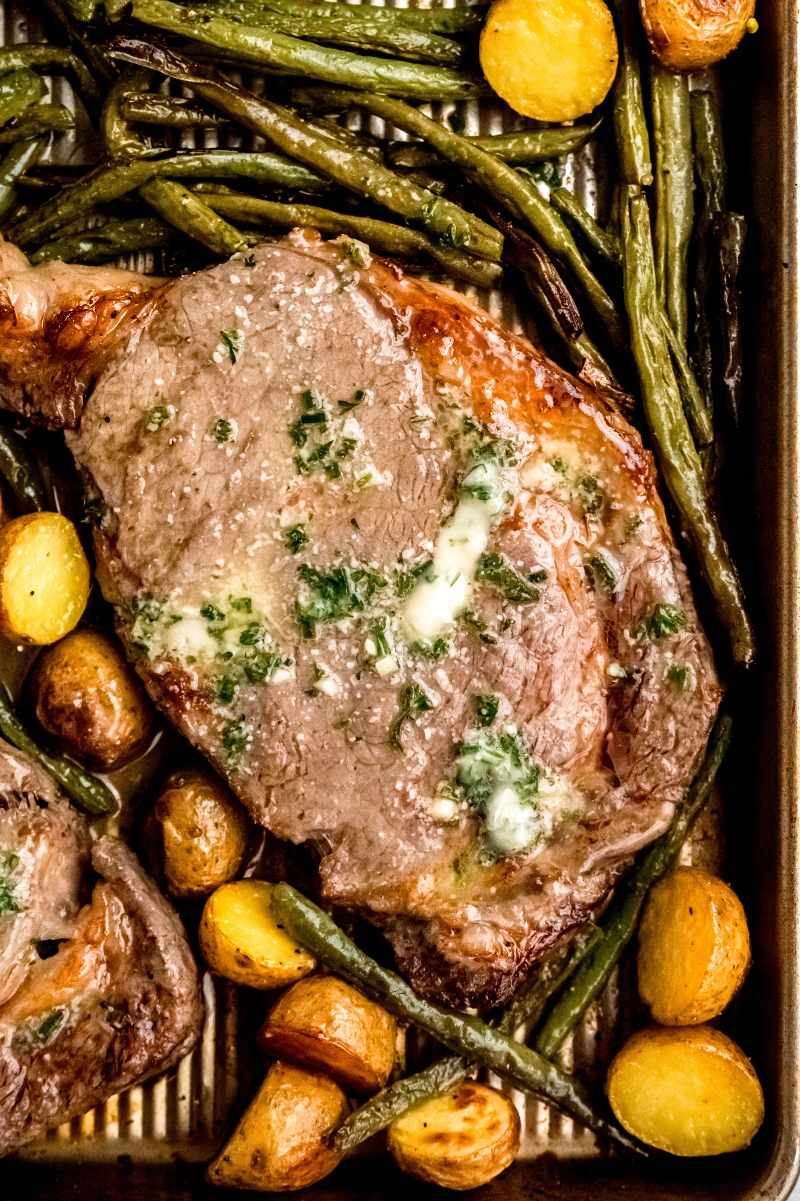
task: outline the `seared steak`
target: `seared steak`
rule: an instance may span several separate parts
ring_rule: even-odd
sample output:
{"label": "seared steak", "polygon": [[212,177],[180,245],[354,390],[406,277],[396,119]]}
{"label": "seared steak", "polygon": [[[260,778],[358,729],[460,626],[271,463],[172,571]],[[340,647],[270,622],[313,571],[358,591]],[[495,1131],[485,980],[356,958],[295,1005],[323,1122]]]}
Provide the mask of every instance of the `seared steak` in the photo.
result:
{"label": "seared steak", "polygon": [[[58,793],[50,780],[16,751],[0,747],[0,997],[0,1154],[13,1150],[49,1128],[82,1113],[120,1090],[171,1066],[195,1043],[203,1016],[195,966],[178,919],[124,844],[106,835],[90,846],[87,824]],[[99,879],[87,904],[80,908],[89,860]]]}
{"label": "seared steak", "polygon": [[[27,328],[10,300],[5,329],[36,350],[51,385],[62,362],[69,403],[21,370],[13,338],[4,337],[5,404],[72,427],[67,440],[89,486],[106,506],[95,538],[99,577],[129,651],[157,704],[228,779],[255,819],[280,837],[318,848],[323,895],[380,923],[416,988],[457,1005],[502,1003],[537,956],[596,908],[634,852],[662,833],[698,762],[721,692],[658,494],[652,460],[635,432],[603,399],[450,290],[409,278],[347,240],[329,243],[298,233],[241,258],[135,296],[135,316],[67,359],[48,331],[67,322],[63,297]],[[92,305],[126,281],[94,271]],[[79,417],[75,380],[94,382]],[[28,286],[23,272],[12,283],[18,298]]]}

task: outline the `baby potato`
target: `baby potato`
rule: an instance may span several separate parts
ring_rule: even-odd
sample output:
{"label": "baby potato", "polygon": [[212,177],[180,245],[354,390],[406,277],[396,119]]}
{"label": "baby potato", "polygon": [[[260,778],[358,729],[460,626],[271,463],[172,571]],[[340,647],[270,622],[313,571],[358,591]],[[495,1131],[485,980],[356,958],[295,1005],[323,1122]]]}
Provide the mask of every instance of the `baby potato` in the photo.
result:
{"label": "baby potato", "polygon": [[483,72],[492,89],[516,112],[539,120],[555,122],[571,120],[591,111],[605,98],[615,78],[618,59],[617,39],[611,14],[603,0],[497,0],[490,8],[480,39],[480,61]]}
{"label": "baby potato", "polygon": [[0,527],[0,631],[6,638],[37,645],[51,644],[62,638],[76,626],[86,607],[90,589],[90,569],[74,525],[63,515],[53,512],[36,512],[15,518]]}
{"label": "baby potato", "polygon": [[739,1150],[748,1146],[764,1119],[764,1100],[759,1080],[748,1058],[732,1040],[710,1025],[679,1028],[654,1027],[640,1031],[626,1043],[610,1065],[606,1089],[611,1108],[623,1127],[647,1144],[677,1156],[710,1156]]}
{"label": "baby potato", "polygon": [[163,853],[163,863],[168,890],[172,895],[184,897],[206,895],[236,876],[243,860],[247,839],[247,820],[241,807],[220,781],[207,773],[195,770],[176,773],[168,778],[154,808],[154,824]]}
{"label": "baby potato", "polygon": [[248,879],[223,884],[212,893],[205,904],[199,928],[199,939],[202,952],[211,970],[237,983],[260,989],[271,989],[288,985],[313,971],[317,961],[289,936],[273,915],[271,907],[272,886],[267,882]]}
{"label": "baby potato", "polygon": [[753,20],[756,0],[640,0],[641,17],[651,49],[664,66],[672,69],[689,71],[705,68],[721,60],[736,48]]}
{"label": "baby potato", "polygon": [[419,1178],[453,1190],[474,1189],[490,1181],[513,1162],[520,1143],[520,1122],[516,1108],[503,1093],[482,1084],[466,1081],[444,1095],[421,1103],[393,1122],[389,1129],[388,1146],[400,1169]]}
{"label": "baby potato", "polygon": [[37,721],[66,752],[95,770],[112,770],[130,761],[144,750],[152,737],[154,722],[153,711],[142,686],[114,641],[103,633],[89,629],[81,629],[73,632],[39,656],[28,680],[26,690]]}
{"label": "baby potato", "polygon": [[268,1192],[295,1190],[309,1186],[326,1176],[337,1166],[342,1156],[327,1145],[326,1138],[336,1128],[347,1113],[348,1105],[344,1093],[332,1080],[277,1061],[270,1068],[262,1085],[231,1137],[207,1170],[210,1183],[231,1188],[253,1189]]}
{"label": "baby potato", "polygon": [[683,1026],[703,1023],[719,1015],[742,983],[750,962],[750,943],[747,922],[742,905],[735,893],[721,879],[698,867],[680,867],[667,875],[653,887],[647,903],[639,930],[638,973],[639,991],[643,1001],[649,1005],[653,1019],[663,1025]]}
{"label": "baby potato", "polygon": [[300,981],[281,996],[269,1014],[259,1034],[259,1043],[269,1054],[294,1061],[325,1072],[347,1089],[358,1093],[374,1092],[386,1083],[394,1064],[397,1029],[394,1017],[346,983],[333,976],[319,975]]}

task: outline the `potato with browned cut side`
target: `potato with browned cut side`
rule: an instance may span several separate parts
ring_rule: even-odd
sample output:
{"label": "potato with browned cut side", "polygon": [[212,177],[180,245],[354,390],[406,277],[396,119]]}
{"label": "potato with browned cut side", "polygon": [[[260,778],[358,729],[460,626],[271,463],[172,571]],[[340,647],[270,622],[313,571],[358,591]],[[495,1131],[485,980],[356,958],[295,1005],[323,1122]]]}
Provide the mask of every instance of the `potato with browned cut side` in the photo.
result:
{"label": "potato with browned cut side", "polygon": [[80,628],[40,654],[26,684],[27,696],[39,725],[69,754],[94,770],[107,771],[120,767],[144,751],[153,734],[154,724],[153,710],[141,684],[113,639],[96,630]]}
{"label": "potato with browned cut side", "polygon": [[237,875],[246,850],[248,825],[244,810],[219,779],[207,772],[189,770],[176,773],[169,777],[155,804],[152,824],[160,844],[168,890],[174,896],[200,896],[208,894]]}
{"label": "potato with browned cut side", "polygon": [[278,988],[293,983],[314,970],[317,961],[292,939],[276,919],[271,908],[272,885],[263,881],[248,879],[223,884],[207,899],[200,922],[199,935],[201,950],[211,970],[237,983],[260,989]]}
{"label": "potato with browned cut side", "polygon": [[36,645],[45,645],[59,641],[76,626],[87,605],[90,588],[89,566],[74,524],[61,514],[53,512],[35,512],[13,519],[0,527],[0,631],[6,638]]}
{"label": "potato with browned cut side", "polygon": [[327,1078],[277,1061],[271,1066],[261,1087],[226,1144],[208,1168],[208,1179],[214,1185],[264,1191],[288,1191],[308,1187],[326,1176],[337,1166],[341,1156],[327,1144],[327,1137],[340,1123],[348,1109],[347,1099],[337,1084]]}
{"label": "potato with browned cut side", "polygon": [[678,1028],[653,1027],[638,1032],[624,1045],[609,1067],[606,1090],[614,1115],[629,1132],[647,1144],[677,1156],[709,1156],[740,1150],[748,1146],[764,1119],[764,1101],[761,1086],[752,1065],[738,1046],[720,1031],[708,1025]]}
{"label": "potato with browned cut side", "polygon": [[518,1113],[509,1098],[495,1089],[466,1080],[443,1095],[421,1103],[393,1122],[389,1129],[388,1147],[401,1169],[421,1179],[454,1190],[473,1189],[487,1183],[512,1163],[519,1148],[520,1124]]}
{"label": "potato with browned cut side", "polygon": [[386,1083],[395,1061],[397,1026],[393,1016],[348,984],[333,976],[321,975],[302,980],[280,997],[268,1016],[259,1034],[259,1042],[268,1053],[326,1072],[349,1090],[361,1093],[376,1091]]}
{"label": "potato with browned cut side", "polygon": [[747,30],[757,27],[754,18],[755,0],[640,0],[641,16],[652,51],[664,66],[675,70],[690,71],[705,68],[721,60],[736,48]]}
{"label": "potato with browned cut side", "polygon": [[705,870],[695,867],[680,867],[667,875],[653,887],[648,900],[639,930],[638,972],[639,992],[657,1022],[666,1025],[691,1025],[708,1021],[721,1013],[743,981],[750,961],[750,943],[747,921],[741,902],[725,882]]}

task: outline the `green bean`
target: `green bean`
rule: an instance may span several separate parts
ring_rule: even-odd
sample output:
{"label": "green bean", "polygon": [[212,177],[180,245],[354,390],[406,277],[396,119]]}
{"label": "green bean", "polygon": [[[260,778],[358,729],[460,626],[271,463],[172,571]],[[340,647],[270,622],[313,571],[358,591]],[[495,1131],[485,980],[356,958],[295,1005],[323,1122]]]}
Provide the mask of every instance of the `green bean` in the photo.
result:
{"label": "green bean", "polygon": [[48,235],[92,207],[120,199],[155,178],[247,178],[303,191],[317,191],[326,187],[326,182],[297,163],[270,152],[243,152],[231,150],[181,152],[158,159],[144,159],[122,164],[103,165],[68,185],[7,232],[20,245],[38,244]]}
{"label": "green bean", "polygon": [[67,10],[63,0],[44,0],[46,7],[72,46],[88,81],[91,80],[93,90],[85,91],[83,97],[90,109],[99,109],[100,99],[100,85],[109,86],[116,77],[116,73],[106,54],[103,46],[97,44],[81,22],[76,22]]}
{"label": "green bean", "polygon": [[9,122],[4,128],[0,129],[0,145],[6,145],[51,132],[63,132],[73,128],[75,124],[74,115],[62,104],[39,104],[31,107],[25,113]]}
{"label": "green bean", "polygon": [[624,288],[634,356],[639,374],[644,410],[666,486],[679,513],[713,597],[720,620],[729,632],[735,662],[749,666],[754,656],[754,641],[739,581],[705,489],[702,466],[691,437],[671,361],[657,297],[649,215],[646,201],[636,188],[627,187],[622,208]]}
{"label": "green bean", "polygon": [[593,249],[602,260],[612,266],[618,267],[621,263],[621,251],[618,238],[615,233],[603,227],[588,211],[573,193],[560,186],[550,190],[550,201],[561,214],[582,236],[587,245]]}
{"label": "green bean", "polygon": [[45,92],[45,86],[41,78],[34,72],[26,68],[21,68],[0,76],[0,126],[4,126],[10,121],[19,116],[41,99]]}
{"label": "green bean", "polygon": [[685,346],[680,340],[666,314],[662,308],[663,330],[671,355],[677,383],[680,390],[684,411],[688,420],[696,447],[701,448],[709,446],[713,439],[713,430],[710,411],[704,395],[699,386]]}
{"label": "green bean", "polygon": [[730,743],[732,722],[724,714],[718,720],[710,738],[702,764],[667,832],[643,854],[629,875],[617,889],[600,925],[601,935],[557,999],[536,1037],[534,1044],[538,1053],[548,1058],[556,1054],[567,1036],[576,1026],[592,1001],[599,995],[635,931],[640,913],[648,892],[652,885],[674,865],[693,821],[708,799],[721,764]]}
{"label": "green bean", "polygon": [[534,183],[526,179],[509,165],[400,100],[347,90],[315,89],[301,93],[313,101],[318,96],[325,104],[331,99],[349,107],[361,107],[430,143],[443,157],[464,169],[472,179],[518,216],[525,220],[549,252],[568,266],[602,320],[615,343],[622,344],[624,337],[623,326],[614,302],[592,272],[566,225],[540,194]]}
{"label": "green bean", "polygon": [[375,8],[368,4],[319,3],[314,0],[226,0],[215,6],[219,11],[235,13],[251,13],[257,17],[267,9],[302,18],[318,12],[328,16],[329,12],[344,13],[353,24],[377,25],[389,31],[401,28],[418,30],[425,33],[458,36],[479,31],[483,24],[488,5],[464,5],[452,8],[437,6],[427,9],[397,8]]}
{"label": "green bean", "polygon": [[15,205],[17,195],[16,182],[29,168],[37,163],[46,146],[47,138],[38,138],[17,143],[10,148],[0,162],[0,222],[4,221]]}
{"label": "green bean", "polygon": [[94,264],[108,261],[124,255],[159,248],[169,243],[170,229],[161,221],[154,218],[137,217],[126,220],[109,220],[100,227],[69,235],[65,235],[46,243],[30,257],[33,264],[56,260]]}
{"label": "green bean", "polygon": [[365,154],[321,136],[288,109],[250,94],[176,53],[140,40],[120,37],[112,45],[112,54],[127,61],[145,62],[166,75],[190,84],[201,97],[292,156],[325,173],[352,191],[369,197],[390,210],[423,225],[447,244],[454,246],[463,245],[480,257],[497,258],[503,241],[495,229],[451,202],[397,175]]}
{"label": "green bean", "polygon": [[4,689],[0,688],[0,733],[9,742],[42,766],[58,783],[71,800],[82,810],[92,816],[103,816],[115,813],[118,807],[116,799],[110,789],[101,779],[90,774],[72,761],[60,756],[54,756],[42,750],[30,736],[15,713]]}
{"label": "green bean", "polygon": [[139,188],[140,196],[170,224],[207,247],[215,254],[226,257],[249,246],[249,240],[238,230],[213,211],[201,198],[182,185],[170,180],[155,179]]}
{"label": "green bean", "polygon": [[651,70],[651,98],[655,155],[655,261],[659,297],[680,343],[686,345],[688,329],[687,267],[689,246],[693,225],[693,162],[689,88],[687,78],[653,63]]}
{"label": "green bean", "polygon": [[709,316],[708,297],[713,291],[713,271],[710,228],[713,217],[725,208],[726,169],[721,116],[714,75],[707,71],[704,75],[705,89],[691,91],[690,99],[697,197],[694,245],[694,266],[691,289],[692,297],[692,356],[700,383],[710,406],[713,396],[713,341]]}
{"label": "green bean", "polygon": [[714,218],[712,229],[719,264],[720,318],[720,336],[721,358],[719,388],[734,425],[739,421],[743,378],[740,277],[746,234],[746,222],[744,217],[738,214],[727,212],[719,214]]}
{"label": "green bean", "polygon": [[476,259],[455,249],[446,247],[418,231],[372,218],[337,212],[313,206],[277,203],[239,193],[210,193],[203,189],[202,196],[209,207],[240,223],[284,227],[306,226],[334,234],[348,234],[363,241],[378,252],[401,257],[428,257],[433,259],[452,275],[478,286],[490,288],[496,285],[502,272],[499,265]]}
{"label": "green bean", "polygon": [[643,98],[641,76],[636,44],[638,16],[634,11],[634,0],[614,0],[619,30],[620,58],[613,94],[613,116],[621,179],[621,183],[643,187],[652,184],[653,176],[649,136]]}
{"label": "green bean", "polygon": [[525,1091],[531,1092],[629,1152],[644,1154],[643,1150],[612,1121],[603,1117],[577,1082],[527,1047],[516,1042],[507,1034],[477,1019],[446,1010],[424,1000],[397,974],[382,967],[357,947],[326,913],[288,884],[280,883],[273,888],[273,911],[297,941],[308,949],[328,968],[364,989],[395,1015],[425,1030],[450,1049],[481,1063]]}
{"label": "green bean", "polygon": [[98,0],[64,0],[65,8],[74,19],[82,22],[87,23],[94,19],[98,5]]}
{"label": "green bean", "polygon": [[113,85],[106,96],[101,113],[100,124],[101,134],[110,159],[124,161],[141,157],[148,153],[148,147],[138,133],[131,128],[121,109],[121,104],[127,92],[145,86],[151,74],[143,69],[133,69],[125,72]]}
{"label": "green bean", "polygon": [[11,491],[17,507],[21,513],[40,511],[47,507],[47,498],[40,470],[24,439],[4,424],[0,424],[0,473]]}
{"label": "green bean", "polygon": [[29,43],[21,44],[0,48],[0,75],[22,68],[44,69],[53,72],[61,72],[73,76],[79,90],[85,98],[94,103],[99,103],[100,95],[98,87],[91,73],[77,54],[64,48],[47,44]]}
{"label": "green bean", "polygon": [[226,123],[223,118],[202,108],[191,101],[175,97],[136,91],[128,91],[123,94],[120,100],[120,111],[126,121],[144,124],[152,124],[177,128],[195,127],[200,128],[216,128]]}
{"label": "green bean", "polygon": [[464,99],[484,94],[487,88],[477,77],[449,68],[382,58],[367,57],[346,51],[319,46],[279,32],[242,25],[216,17],[198,21],[196,11],[166,0],[134,0],[132,15],[143,23],[233,53],[244,62],[277,67],[312,78],[429,100]]}
{"label": "green bean", "polygon": [[[593,124],[524,130],[492,135],[464,135],[469,142],[505,161],[514,164],[524,164],[550,160],[570,153],[582,146],[599,129],[600,121]],[[390,145],[387,154],[388,161],[394,166],[411,169],[427,169],[442,164],[440,155],[419,143],[398,142]]]}

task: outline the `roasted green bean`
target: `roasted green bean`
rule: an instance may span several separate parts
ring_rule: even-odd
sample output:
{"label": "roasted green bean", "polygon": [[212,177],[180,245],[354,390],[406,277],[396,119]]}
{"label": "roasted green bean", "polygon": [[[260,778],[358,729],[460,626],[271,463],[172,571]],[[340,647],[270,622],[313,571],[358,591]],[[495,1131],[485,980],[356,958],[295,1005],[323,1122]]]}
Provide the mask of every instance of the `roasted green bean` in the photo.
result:
{"label": "roasted green bean", "polygon": [[181,98],[137,91],[127,91],[120,97],[120,112],[127,122],[178,128],[215,128],[225,124],[224,118],[201,107],[194,102]]}
{"label": "roasted green bean", "polygon": [[41,99],[45,92],[45,86],[39,75],[26,68],[20,68],[0,76],[0,126],[4,126],[10,121],[18,117]]}
{"label": "roasted green bean", "polygon": [[47,496],[39,467],[23,438],[3,423],[0,427],[0,473],[8,486],[21,513],[25,513],[43,510],[47,505]]}
{"label": "roasted green bean", "polygon": [[[572,152],[585,143],[599,129],[600,121],[590,125],[582,125],[525,130],[493,135],[464,135],[469,142],[505,161],[514,164],[532,163],[554,159]],[[412,170],[434,168],[441,165],[441,155],[425,146],[416,143],[398,142],[391,145],[387,152],[387,159],[392,165]]]}
{"label": "roasted green bean", "polygon": [[680,340],[666,314],[662,308],[663,326],[664,334],[671,354],[675,375],[681,395],[684,410],[690,426],[696,447],[700,449],[709,446],[713,439],[713,430],[710,410],[704,394],[700,388],[690,362],[685,345]]}
{"label": "roasted green bean", "polygon": [[302,18],[319,12],[327,16],[331,11],[345,14],[354,25],[367,24],[371,26],[377,24],[389,31],[400,28],[413,29],[428,33],[458,36],[479,31],[485,20],[487,5],[464,5],[448,9],[439,5],[426,9],[400,8],[375,8],[367,3],[353,4],[337,2],[323,4],[312,0],[225,0],[214,7],[224,13],[259,16],[265,11],[275,11]]}
{"label": "roasted green bean", "polygon": [[145,86],[151,74],[144,70],[133,69],[125,72],[112,86],[107,95],[102,109],[100,123],[101,134],[110,160],[124,161],[141,157],[148,153],[148,147],[138,133],[130,127],[129,123],[122,111],[121,104],[127,92]]}
{"label": "roasted green bean", "polygon": [[134,0],[132,13],[135,18],[147,25],[181,35],[235,55],[244,62],[280,68],[312,78],[427,100],[447,100],[464,99],[484,94],[487,89],[478,77],[449,68],[382,58],[373,58],[306,42],[275,30],[246,26],[218,17],[198,20],[195,10],[163,0]]}
{"label": "roasted green bean", "polygon": [[91,73],[81,59],[73,52],[64,48],[47,44],[21,43],[0,48],[0,75],[22,68],[43,69],[52,72],[62,72],[74,77],[78,90],[93,103],[99,103],[100,95],[98,87]]}
{"label": "roasted green bean", "polygon": [[215,254],[225,257],[247,248],[250,243],[247,237],[211,209],[202,198],[194,194],[183,185],[171,180],[155,179],[139,188],[140,196],[171,225],[206,246]]}
{"label": "roasted green bean", "polygon": [[31,138],[41,134],[62,132],[72,129],[75,124],[75,117],[63,104],[36,104],[19,117],[14,119],[0,130],[0,145],[6,145]]}
{"label": "roasted green bean", "polygon": [[734,425],[739,421],[743,378],[740,276],[746,236],[746,222],[744,216],[727,212],[716,215],[712,224],[712,231],[717,254],[719,271],[720,367],[719,389]]}
{"label": "roasted green bean", "polygon": [[554,1056],[594,999],[599,995],[635,931],[642,906],[652,885],[674,865],[693,821],[707,801],[730,742],[732,722],[724,715],[719,718],[710,738],[703,762],[667,832],[643,854],[627,879],[618,887],[608,908],[600,923],[600,936],[557,999],[535,1039],[535,1049],[548,1059]]}
{"label": "roasted green bean", "polygon": [[694,91],[695,79],[690,98],[697,197],[695,231],[693,250],[694,267],[691,286],[692,302],[692,356],[701,386],[710,406],[713,396],[713,342],[707,297],[713,293],[714,261],[710,231],[713,218],[725,208],[726,169],[721,116],[715,75],[708,71],[702,76],[703,88]]}
{"label": "roasted green bean", "polygon": [[0,222],[4,221],[15,205],[17,194],[16,184],[19,178],[31,167],[37,163],[47,145],[47,138],[40,137],[17,143],[10,148],[0,162]]}
{"label": "roasted green bean", "polygon": [[111,219],[98,228],[62,236],[46,243],[30,257],[33,264],[55,260],[93,264],[106,262],[127,254],[159,248],[168,244],[170,237],[169,227],[156,218],[138,217],[122,220]]}
{"label": "roasted green bean", "polygon": [[651,69],[651,97],[655,159],[655,262],[659,297],[680,343],[686,345],[688,326],[687,270],[689,246],[693,225],[693,163],[689,87],[687,78],[670,71],[654,63]]}
{"label": "roasted green bean", "polygon": [[619,66],[613,92],[613,115],[621,179],[621,183],[643,187],[653,184],[653,175],[649,134],[644,104],[640,68],[636,45],[636,39],[639,23],[633,0],[614,0],[619,32]]}
{"label": "roasted green bean", "polygon": [[565,188],[557,187],[550,190],[550,199],[552,204],[583,238],[587,245],[592,248],[601,259],[610,265],[618,268],[621,262],[621,251],[618,238],[614,232],[603,227],[588,211],[574,194]]}

